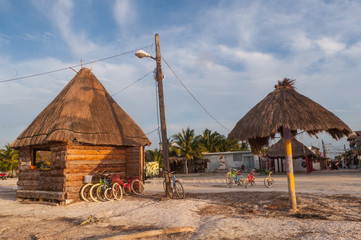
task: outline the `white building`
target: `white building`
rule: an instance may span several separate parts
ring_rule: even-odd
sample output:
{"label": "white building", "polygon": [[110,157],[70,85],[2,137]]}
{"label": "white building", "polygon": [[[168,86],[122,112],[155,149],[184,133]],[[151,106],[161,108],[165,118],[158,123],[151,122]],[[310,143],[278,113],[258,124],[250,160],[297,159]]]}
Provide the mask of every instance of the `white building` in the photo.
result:
{"label": "white building", "polygon": [[244,166],[246,170],[257,169],[259,169],[259,165],[258,156],[254,155],[253,155],[251,151],[236,151],[234,152],[221,152],[207,153],[203,153],[205,159],[208,159],[207,166],[208,171],[224,170],[228,170],[231,168],[240,168]]}

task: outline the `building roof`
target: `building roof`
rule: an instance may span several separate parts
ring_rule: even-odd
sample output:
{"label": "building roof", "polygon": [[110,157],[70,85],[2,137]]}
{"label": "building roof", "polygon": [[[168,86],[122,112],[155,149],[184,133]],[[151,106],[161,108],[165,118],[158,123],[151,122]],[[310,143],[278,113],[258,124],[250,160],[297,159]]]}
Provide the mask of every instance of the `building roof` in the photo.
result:
{"label": "building roof", "polygon": [[64,88],[58,95],[33,121],[20,135],[12,144],[11,147],[18,148],[28,146],[48,144],[55,142],[63,142],[67,143],[72,142],[95,145],[134,146],[139,146],[150,145],[151,143],[139,126],[133,120],[114,100],[100,82],[90,70],[86,68],[82,68],[76,75]]}
{"label": "building roof", "polygon": [[[299,157],[305,158],[305,156],[311,156],[316,157],[316,154],[315,154],[309,149],[295,138],[292,138],[291,142],[292,148],[292,154],[293,158],[301,158]],[[270,158],[285,158],[285,150],[284,139],[281,139],[267,150],[266,153]]]}
{"label": "building roof", "polygon": [[283,135],[283,127],[288,127],[293,135],[297,134],[297,130],[305,130],[309,135],[314,135],[320,132],[325,131],[329,133],[334,139],[339,139],[350,134],[352,131],[348,126],[335,115],[307,97],[298,93],[294,87],[294,81],[286,78],[282,81],[279,81],[274,91],[270,93],[261,101],[256,105],[242,118],[238,122],[228,136],[228,138],[234,138],[238,140],[247,140],[250,145],[253,152],[258,153],[263,147],[268,146],[270,138],[274,138],[277,132]]}

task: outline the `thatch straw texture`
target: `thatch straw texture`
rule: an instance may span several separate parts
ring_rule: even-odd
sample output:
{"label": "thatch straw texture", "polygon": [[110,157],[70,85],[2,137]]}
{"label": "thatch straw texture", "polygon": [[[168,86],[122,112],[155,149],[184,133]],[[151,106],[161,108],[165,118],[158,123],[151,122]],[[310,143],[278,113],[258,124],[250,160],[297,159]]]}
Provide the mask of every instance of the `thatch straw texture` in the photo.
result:
{"label": "thatch straw texture", "polygon": [[77,74],[65,87],[51,103],[39,114],[22,134],[12,143],[11,147],[16,148],[27,146],[36,145],[48,144],[52,142],[72,142],[95,145],[134,146],[139,146],[150,145],[151,143],[144,133],[128,114],[115,102],[100,82],[89,69],[83,68]]}
{"label": "thatch straw texture", "polygon": [[236,125],[230,133],[228,137],[248,141],[254,153],[258,153],[263,147],[268,146],[269,138],[273,138],[277,132],[283,134],[283,126],[288,127],[293,135],[297,134],[297,130],[304,130],[311,135],[315,135],[322,131],[328,132],[333,138],[338,139],[348,135],[352,132],[350,128],[335,115],[310,99],[298,93],[293,86],[294,81],[286,78],[281,82],[279,81],[274,91],[269,94],[246,114]]}
{"label": "thatch straw texture", "polygon": [[[292,152],[292,156],[295,158],[304,158],[307,156],[311,156],[316,157],[316,154],[315,154],[304,145],[295,138],[291,138]],[[280,139],[278,142],[273,145],[268,149],[267,148],[266,154],[271,158],[286,158],[285,153],[285,148],[284,139]]]}

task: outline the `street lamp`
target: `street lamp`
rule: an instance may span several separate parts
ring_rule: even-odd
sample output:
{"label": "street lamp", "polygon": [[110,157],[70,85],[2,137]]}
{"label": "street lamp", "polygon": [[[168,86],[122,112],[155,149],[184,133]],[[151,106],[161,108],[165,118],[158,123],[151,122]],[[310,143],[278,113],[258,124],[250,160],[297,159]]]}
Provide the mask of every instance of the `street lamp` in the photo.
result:
{"label": "street lamp", "polygon": [[138,50],[135,54],[138,58],[142,58],[147,57],[152,59],[156,61],[156,74],[155,78],[158,83],[159,106],[160,113],[162,142],[162,152],[165,171],[168,173],[165,174],[166,188],[166,196],[172,197],[172,194],[170,182],[170,168],[168,156],[168,149],[167,136],[165,116],[164,94],[163,93],[163,80],[164,76],[162,72],[161,65],[161,59],[160,50],[159,37],[158,32],[155,36],[156,58],[153,57],[148,53],[142,50]]}

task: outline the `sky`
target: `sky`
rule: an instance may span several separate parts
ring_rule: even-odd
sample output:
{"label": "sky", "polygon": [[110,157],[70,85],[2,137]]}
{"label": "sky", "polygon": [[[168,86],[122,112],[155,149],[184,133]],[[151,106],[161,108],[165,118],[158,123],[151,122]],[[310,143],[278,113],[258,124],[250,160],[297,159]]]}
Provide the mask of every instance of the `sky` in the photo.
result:
{"label": "sky", "polygon": [[[161,0],[106,0],[102,1],[92,0],[75,1],[67,0],[52,1],[42,0],[0,0],[0,135],[0,147],[12,142],[57,95],[76,74],[69,66],[78,72],[81,63],[95,62],[84,66],[90,68],[119,105],[127,112],[144,131],[152,142],[151,148],[159,148],[159,136],[155,130],[158,126],[158,119],[155,82],[151,74],[129,87],[133,83],[155,69],[155,63],[151,58],[139,59],[134,56],[134,50],[143,49],[155,57],[154,36],[159,33],[161,54],[178,78],[173,73],[163,61],[162,68],[165,74],[164,89],[168,138],[188,127],[200,134],[207,128],[227,136],[239,120],[255,105],[274,89],[276,82],[286,77],[296,80],[296,90],[334,113],[354,131],[361,130],[361,24],[361,1],[337,1],[295,0],[285,1],[267,0],[261,1]],[[320,146],[321,139],[331,148],[349,147],[345,137],[337,142],[326,134],[321,134],[318,139],[301,134],[298,138],[307,145]],[[2,81],[61,69],[66,70],[7,82]],[[178,77],[202,105],[198,104],[180,82]],[[116,55],[120,56],[101,61],[95,61]]]}

